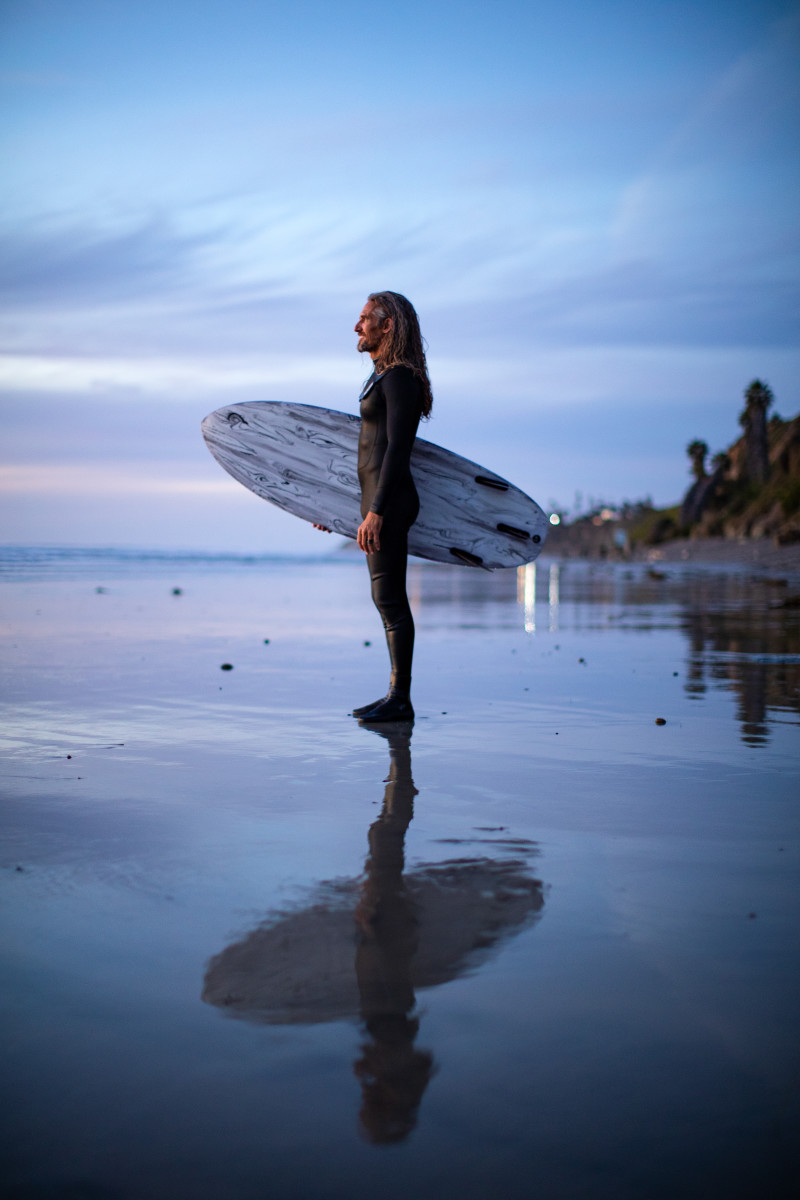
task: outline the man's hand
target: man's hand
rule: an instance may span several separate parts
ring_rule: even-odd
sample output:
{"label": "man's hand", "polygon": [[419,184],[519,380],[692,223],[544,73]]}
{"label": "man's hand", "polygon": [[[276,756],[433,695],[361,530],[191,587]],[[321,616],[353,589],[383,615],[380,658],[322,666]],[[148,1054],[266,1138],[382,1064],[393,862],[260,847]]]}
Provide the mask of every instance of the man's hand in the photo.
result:
{"label": "man's hand", "polygon": [[373,512],[368,512],[357,532],[357,543],[359,548],[367,554],[375,553],[380,550],[380,532],[383,522],[383,517]]}

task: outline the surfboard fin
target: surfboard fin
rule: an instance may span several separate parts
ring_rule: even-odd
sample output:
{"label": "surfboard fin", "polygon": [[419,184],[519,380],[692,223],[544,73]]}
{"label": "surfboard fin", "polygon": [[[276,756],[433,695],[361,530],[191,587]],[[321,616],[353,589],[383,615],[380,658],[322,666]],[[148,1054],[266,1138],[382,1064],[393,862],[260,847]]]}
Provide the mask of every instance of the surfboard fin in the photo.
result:
{"label": "surfboard fin", "polygon": [[485,565],[480,557],[469,552],[461,549],[451,547],[450,552],[453,556],[466,565],[481,568],[491,573],[493,569]]}
{"label": "surfboard fin", "polygon": [[496,527],[499,532],[512,536],[521,540],[528,540],[529,535],[527,531],[501,522]]}

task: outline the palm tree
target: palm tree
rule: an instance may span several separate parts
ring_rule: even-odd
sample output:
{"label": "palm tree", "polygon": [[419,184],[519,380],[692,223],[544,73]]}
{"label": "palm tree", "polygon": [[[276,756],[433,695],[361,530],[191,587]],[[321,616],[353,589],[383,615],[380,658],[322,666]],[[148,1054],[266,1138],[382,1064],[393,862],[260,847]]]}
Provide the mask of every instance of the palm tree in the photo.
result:
{"label": "palm tree", "polygon": [[705,460],[709,452],[709,446],[703,441],[695,439],[687,445],[686,451],[691,461],[691,470],[696,480],[700,480],[706,477]]}
{"label": "palm tree", "polygon": [[756,379],[749,385],[744,394],[745,407],[739,417],[739,421],[745,432],[747,473],[752,482],[763,483],[768,479],[769,468],[766,413],[774,398],[768,385]]}

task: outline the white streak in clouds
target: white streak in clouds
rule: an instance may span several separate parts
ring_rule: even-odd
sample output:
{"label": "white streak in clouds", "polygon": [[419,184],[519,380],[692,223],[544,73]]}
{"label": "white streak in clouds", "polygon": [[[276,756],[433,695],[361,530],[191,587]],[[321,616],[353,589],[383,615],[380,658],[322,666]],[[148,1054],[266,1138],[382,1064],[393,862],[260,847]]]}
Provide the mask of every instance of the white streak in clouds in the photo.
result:
{"label": "white streak in clouds", "polygon": [[186,471],[186,463],[166,464],[164,474],[153,475],[153,463],[147,462],[138,469],[132,464],[99,465],[91,463],[80,463],[41,465],[14,465],[0,467],[0,492],[7,495],[60,496],[78,497],[85,496],[112,498],[116,501],[122,496],[190,496],[223,497],[238,493],[242,488],[233,478],[224,475],[217,479],[196,479],[175,477]]}
{"label": "white streak in clouds", "polygon": [[[758,374],[769,378],[784,410],[796,405],[796,350],[741,346],[720,348],[675,347],[666,360],[660,348],[644,346],[520,347],[514,356],[498,358],[431,354],[428,361],[437,399],[435,425],[448,414],[463,427],[474,422],[491,402],[494,420],[524,410],[591,404],[615,407],[668,401],[677,396],[729,397],[734,405],[748,380]],[[10,355],[0,359],[0,387],[7,392],[47,394],[82,399],[91,393],[107,399],[112,408],[117,396],[157,402],[203,399],[210,407],[251,400],[287,400],[355,411],[357,393],[369,367],[349,354],[339,356],[298,356],[251,358],[217,356],[165,357],[157,359]],[[423,427],[422,436],[433,436],[434,425]]]}
{"label": "white streak in clouds", "polygon": [[81,393],[95,389],[136,389],[146,393],[175,396],[218,391],[222,392],[298,383],[331,385],[354,382],[353,363],[345,358],[273,358],[243,362],[240,355],[230,361],[223,357],[207,358],[196,356],[189,358],[165,357],[160,359],[7,355],[0,360],[0,387],[20,391],[46,391],[56,393]]}

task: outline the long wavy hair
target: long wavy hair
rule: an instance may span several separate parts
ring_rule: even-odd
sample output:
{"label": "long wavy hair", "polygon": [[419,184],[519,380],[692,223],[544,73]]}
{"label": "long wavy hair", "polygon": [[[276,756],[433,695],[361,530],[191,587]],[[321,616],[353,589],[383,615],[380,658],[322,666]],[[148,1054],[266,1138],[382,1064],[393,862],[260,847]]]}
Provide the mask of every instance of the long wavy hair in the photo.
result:
{"label": "long wavy hair", "polygon": [[424,345],[417,314],[413,306],[405,296],[391,291],[381,291],[369,295],[368,300],[374,304],[374,310],[381,320],[392,319],[392,327],[385,337],[376,364],[383,372],[392,367],[401,365],[410,368],[420,383],[422,394],[422,416],[427,419],[431,414],[433,399],[431,386],[427,368]]}

